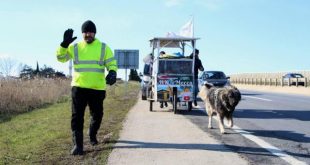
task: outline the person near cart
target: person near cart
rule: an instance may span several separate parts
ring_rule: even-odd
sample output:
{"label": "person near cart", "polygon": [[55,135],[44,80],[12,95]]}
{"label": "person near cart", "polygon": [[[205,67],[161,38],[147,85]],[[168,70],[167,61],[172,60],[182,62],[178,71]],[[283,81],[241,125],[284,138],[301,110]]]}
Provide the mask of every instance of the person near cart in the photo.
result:
{"label": "person near cart", "polygon": [[[163,106],[168,107],[168,105],[166,101],[160,101],[160,108],[161,108],[165,107]],[[165,51],[160,51],[159,58],[164,58],[166,55]]]}
{"label": "person near cart", "polygon": [[[195,55],[194,70],[194,102],[193,102],[195,107],[196,105],[197,107],[197,95],[199,91],[198,84],[198,74],[199,70],[202,71],[204,71],[204,68],[200,59],[199,58],[199,50],[197,49],[195,49]],[[193,53],[189,56],[192,58],[193,58]]]}

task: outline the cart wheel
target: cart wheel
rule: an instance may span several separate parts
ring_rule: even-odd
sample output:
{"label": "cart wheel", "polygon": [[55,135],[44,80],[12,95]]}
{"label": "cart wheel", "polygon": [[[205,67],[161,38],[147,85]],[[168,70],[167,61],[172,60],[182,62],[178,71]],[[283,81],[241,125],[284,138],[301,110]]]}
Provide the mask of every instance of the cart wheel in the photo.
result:
{"label": "cart wheel", "polygon": [[148,101],[150,102],[150,106],[149,110],[152,111],[153,109],[153,101],[152,100]]}
{"label": "cart wheel", "polygon": [[173,87],[173,109],[175,115],[177,112],[177,88],[175,87]]}
{"label": "cart wheel", "polygon": [[147,100],[147,97],[142,95],[142,100]]}
{"label": "cart wheel", "polygon": [[192,102],[190,100],[188,103],[188,111],[192,111]]}
{"label": "cart wheel", "polygon": [[173,109],[175,115],[177,112],[177,99],[176,95],[174,95],[173,100]]}

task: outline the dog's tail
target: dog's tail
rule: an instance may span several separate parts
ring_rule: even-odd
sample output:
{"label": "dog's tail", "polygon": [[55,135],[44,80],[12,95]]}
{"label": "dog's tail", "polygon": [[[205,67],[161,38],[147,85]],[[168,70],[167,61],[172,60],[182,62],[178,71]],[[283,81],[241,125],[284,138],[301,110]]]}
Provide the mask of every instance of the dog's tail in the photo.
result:
{"label": "dog's tail", "polygon": [[213,84],[206,82],[203,84],[209,89],[214,86]]}
{"label": "dog's tail", "polygon": [[198,94],[199,97],[204,101],[206,101],[208,99],[207,92],[209,89],[213,87],[213,84],[212,84],[205,82],[204,83],[204,84],[201,88],[199,93]]}
{"label": "dog's tail", "polygon": [[207,97],[207,89],[208,91],[207,87],[203,86],[202,86],[198,94],[199,97],[204,101],[206,101]]}

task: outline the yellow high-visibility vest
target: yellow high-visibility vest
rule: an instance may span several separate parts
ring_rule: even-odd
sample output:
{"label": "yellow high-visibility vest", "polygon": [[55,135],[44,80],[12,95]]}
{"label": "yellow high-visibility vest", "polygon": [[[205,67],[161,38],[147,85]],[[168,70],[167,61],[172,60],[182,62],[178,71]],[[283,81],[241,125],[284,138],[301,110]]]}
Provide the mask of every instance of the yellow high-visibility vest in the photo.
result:
{"label": "yellow high-visibility vest", "polygon": [[93,89],[98,90],[105,90],[106,88],[105,72],[112,70],[117,71],[117,62],[114,58],[113,52],[111,51],[110,47],[96,39],[90,44],[89,44],[84,41],[74,44],[70,44],[68,48],[59,47],[56,54],[57,56],[57,60],[64,63],[73,58],[74,69],[72,81],[71,86],[77,86],[77,87]]}

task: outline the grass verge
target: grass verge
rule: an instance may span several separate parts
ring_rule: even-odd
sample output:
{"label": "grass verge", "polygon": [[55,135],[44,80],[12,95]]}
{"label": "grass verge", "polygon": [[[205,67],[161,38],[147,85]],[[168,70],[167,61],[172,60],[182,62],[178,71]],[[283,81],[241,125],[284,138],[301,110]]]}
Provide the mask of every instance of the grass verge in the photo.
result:
{"label": "grass verge", "polygon": [[36,110],[23,114],[15,116],[9,120],[0,123],[0,164],[106,164],[108,156],[111,151],[114,144],[118,138],[124,120],[129,109],[137,102],[139,90],[139,83],[133,82],[129,82],[127,86],[123,83],[118,82],[117,84],[107,90],[107,96],[104,102],[104,118],[97,136],[100,143],[94,147],[89,144],[89,139],[87,135],[87,131],[89,127],[89,111],[86,110],[84,125],[84,149],[86,154],[82,156],[71,156],[69,152],[72,146],[70,125],[71,117],[71,101],[55,104],[51,106]]}

